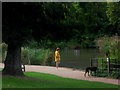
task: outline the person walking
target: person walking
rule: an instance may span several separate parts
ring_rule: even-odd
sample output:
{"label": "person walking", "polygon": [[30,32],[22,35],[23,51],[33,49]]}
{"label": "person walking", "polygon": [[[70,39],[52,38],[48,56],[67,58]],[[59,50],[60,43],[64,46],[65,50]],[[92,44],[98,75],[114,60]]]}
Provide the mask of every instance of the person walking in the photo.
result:
{"label": "person walking", "polygon": [[58,67],[60,63],[60,48],[56,48],[55,55],[56,68],[58,69]]}

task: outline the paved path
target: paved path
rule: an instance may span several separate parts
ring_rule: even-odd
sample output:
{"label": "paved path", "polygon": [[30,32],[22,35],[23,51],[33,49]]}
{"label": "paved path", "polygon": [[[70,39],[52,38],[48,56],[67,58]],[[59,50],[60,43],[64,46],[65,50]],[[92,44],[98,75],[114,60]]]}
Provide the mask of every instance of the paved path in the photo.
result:
{"label": "paved path", "polygon": [[[26,71],[30,71],[37,72],[45,73],[52,74],[63,77],[76,79],[83,80],[94,81],[108,83],[113,84],[117,84],[118,86],[118,81],[120,84],[120,81],[117,79],[113,79],[98,77],[87,77],[89,76],[84,77],[84,71],[76,70],[74,70],[70,68],[66,68],[60,67],[58,70],[56,67],[42,66],[28,65],[26,65]],[[4,67],[3,64],[0,64],[0,68]]]}

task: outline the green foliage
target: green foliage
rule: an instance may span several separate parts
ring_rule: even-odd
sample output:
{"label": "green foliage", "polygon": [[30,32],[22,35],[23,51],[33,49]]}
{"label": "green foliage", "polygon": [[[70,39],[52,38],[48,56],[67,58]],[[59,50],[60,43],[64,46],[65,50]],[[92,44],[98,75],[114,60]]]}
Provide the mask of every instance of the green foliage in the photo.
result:
{"label": "green foliage", "polygon": [[30,48],[29,53],[30,64],[35,65],[41,65],[43,63],[44,59],[44,55],[43,51],[36,49],[31,49]]}
{"label": "green foliage", "polygon": [[120,13],[119,15],[120,11],[120,2],[114,2],[112,3],[110,2],[106,5],[108,6],[107,11],[107,15],[110,22],[109,23],[113,25],[114,31],[116,31],[120,36]]}
{"label": "green foliage", "polygon": [[[81,2],[71,3],[59,3],[55,2],[53,3],[15,3],[13,6],[13,3],[11,4],[4,3],[3,6],[3,29],[4,27],[3,36],[3,41],[10,44],[14,43],[16,46],[18,42],[19,44],[20,45],[26,43],[26,39],[28,41],[32,37],[34,37],[37,41],[46,40],[51,46],[51,40],[56,41],[60,41],[65,40],[70,41],[68,40],[76,38],[83,47],[93,45],[93,41],[96,37],[101,36],[106,34],[108,35],[112,35],[119,32],[118,31],[120,26],[119,21],[120,23],[119,16],[119,3],[109,3],[105,2],[97,3],[99,2],[91,3],[85,3]],[[115,26],[114,27],[113,29],[111,25]],[[30,13],[34,13],[34,15],[32,14]],[[86,37],[88,37],[87,41]],[[108,28],[111,27],[112,29]],[[9,13],[12,12],[14,13]],[[16,37],[18,38],[13,38]]]}
{"label": "green foliage", "polygon": [[[93,41],[96,37],[101,36],[106,34],[111,35],[112,35],[119,32],[114,30],[119,30],[119,20],[119,3],[106,3],[108,2],[100,3],[96,3],[98,2],[92,3],[84,3],[78,2],[74,3],[59,3],[55,2],[53,3],[15,3],[13,6],[13,3],[11,4],[4,3],[3,6],[3,29],[4,27],[3,36],[3,41],[10,44],[15,43],[13,44],[18,45],[25,44],[27,39],[28,42],[32,37],[36,39],[37,41],[41,42],[42,40],[48,42],[48,45],[52,45],[54,41],[61,42],[70,40],[76,38],[79,43],[80,44],[84,47],[89,47],[93,45],[94,45]],[[109,28],[111,24],[118,29],[113,28],[115,29],[110,30]],[[9,13],[9,12],[13,12],[14,13]],[[8,17],[8,13],[10,14]],[[34,15],[32,14],[30,13],[34,13]],[[116,22],[118,23],[113,23]],[[16,37],[18,38],[13,38]]]}
{"label": "green foliage", "polygon": [[119,55],[119,51],[118,51],[120,47],[119,45],[120,41],[119,40],[119,36],[116,36],[110,37],[105,36],[97,40],[96,45],[97,43],[97,47],[98,45],[100,50],[103,54],[104,53],[105,56],[107,57],[114,58],[118,59],[120,56]]}
{"label": "green foliage", "polygon": [[119,73],[119,68],[112,67],[112,65],[119,65],[120,64],[118,60],[119,59],[114,59],[110,58],[110,74],[108,71],[108,67],[107,58],[98,58],[98,65],[97,76],[100,77],[108,77],[118,79],[120,72]]}
{"label": "green foliage", "polygon": [[39,65],[51,65],[52,61],[53,61],[53,55],[51,50],[49,49],[44,49],[30,48],[22,48],[22,63],[26,64]]}
{"label": "green foliage", "polygon": [[102,70],[107,69],[107,62],[106,58],[99,58],[98,61],[98,68],[100,69],[104,69]]}
{"label": "green foliage", "polygon": [[118,72],[117,70],[117,74],[116,71],[114,71],[108,76],[114,78],[114,79],[118,79],[120,74],[119,70]]}
{"label": "green foliage", "polygon": [[[104,57],[109,57],[110,59],[110,64],[114,63],[115,65],[120,64],[120,52],[119,54],[120,48],[120,43],[119,36],[113,36],[111,37],[105,36],[103,37],[98,39],[97,42],[98,47],[99,45],[100,52],[104,54]],[[106,72],[102,72],[106,70],[103,69],[106,69],[107,71],[108,67],[106,60],[103,59],[103,63],[102,60],[100,60],[102,59],[98,60],[99,68],[101,69],[98,76],[104,76],[104,75],[114,78],[118,78],[119,74],[117,69],[116,71],[117,68],[115,68],[112,72],[107,75]]]}
{"label": "green foliage", "polygon": [[43,40],[42,40],[37,44],[40,45],[36,48],[40,48],[49,49],[47,48],[51,49],[55,49],[57,47],[64,48],[66,46],[66,42],[65,41],[61,41],[55,42],[51,40],[47,39]]}
{"label": "green foliage", "polygon": [[67,42],[67,47],[71,48],[75,48],[77,46],[81,47],[80,46],[80,45],[77,40],[73,39],[71,39],[71,40]]}

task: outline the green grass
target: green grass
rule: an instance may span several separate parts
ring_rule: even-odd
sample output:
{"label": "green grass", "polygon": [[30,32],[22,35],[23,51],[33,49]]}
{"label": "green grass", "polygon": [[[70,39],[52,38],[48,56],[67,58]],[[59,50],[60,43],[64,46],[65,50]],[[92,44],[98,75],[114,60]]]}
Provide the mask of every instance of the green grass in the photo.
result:
{"label": "green grass", "polygon": [[25,72],[26,77],[20,77],[4,76],[3,79],[3,83],[2,81],[3,88],[118,88],[118,85],[108,84],[103,83],[99,82],[95,82],[80,80],[65,78],[49,74],[46,74],[34,72]]}

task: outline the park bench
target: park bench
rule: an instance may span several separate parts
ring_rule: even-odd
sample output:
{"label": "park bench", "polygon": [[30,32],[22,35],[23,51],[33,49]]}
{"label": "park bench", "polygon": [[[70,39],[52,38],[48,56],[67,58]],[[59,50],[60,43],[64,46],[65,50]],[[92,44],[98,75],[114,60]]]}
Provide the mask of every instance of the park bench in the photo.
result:
{"label": "park bench", "polygon": [[21,67],[24,72],[25,72],[25,65],[23,64],[21,64]]}

